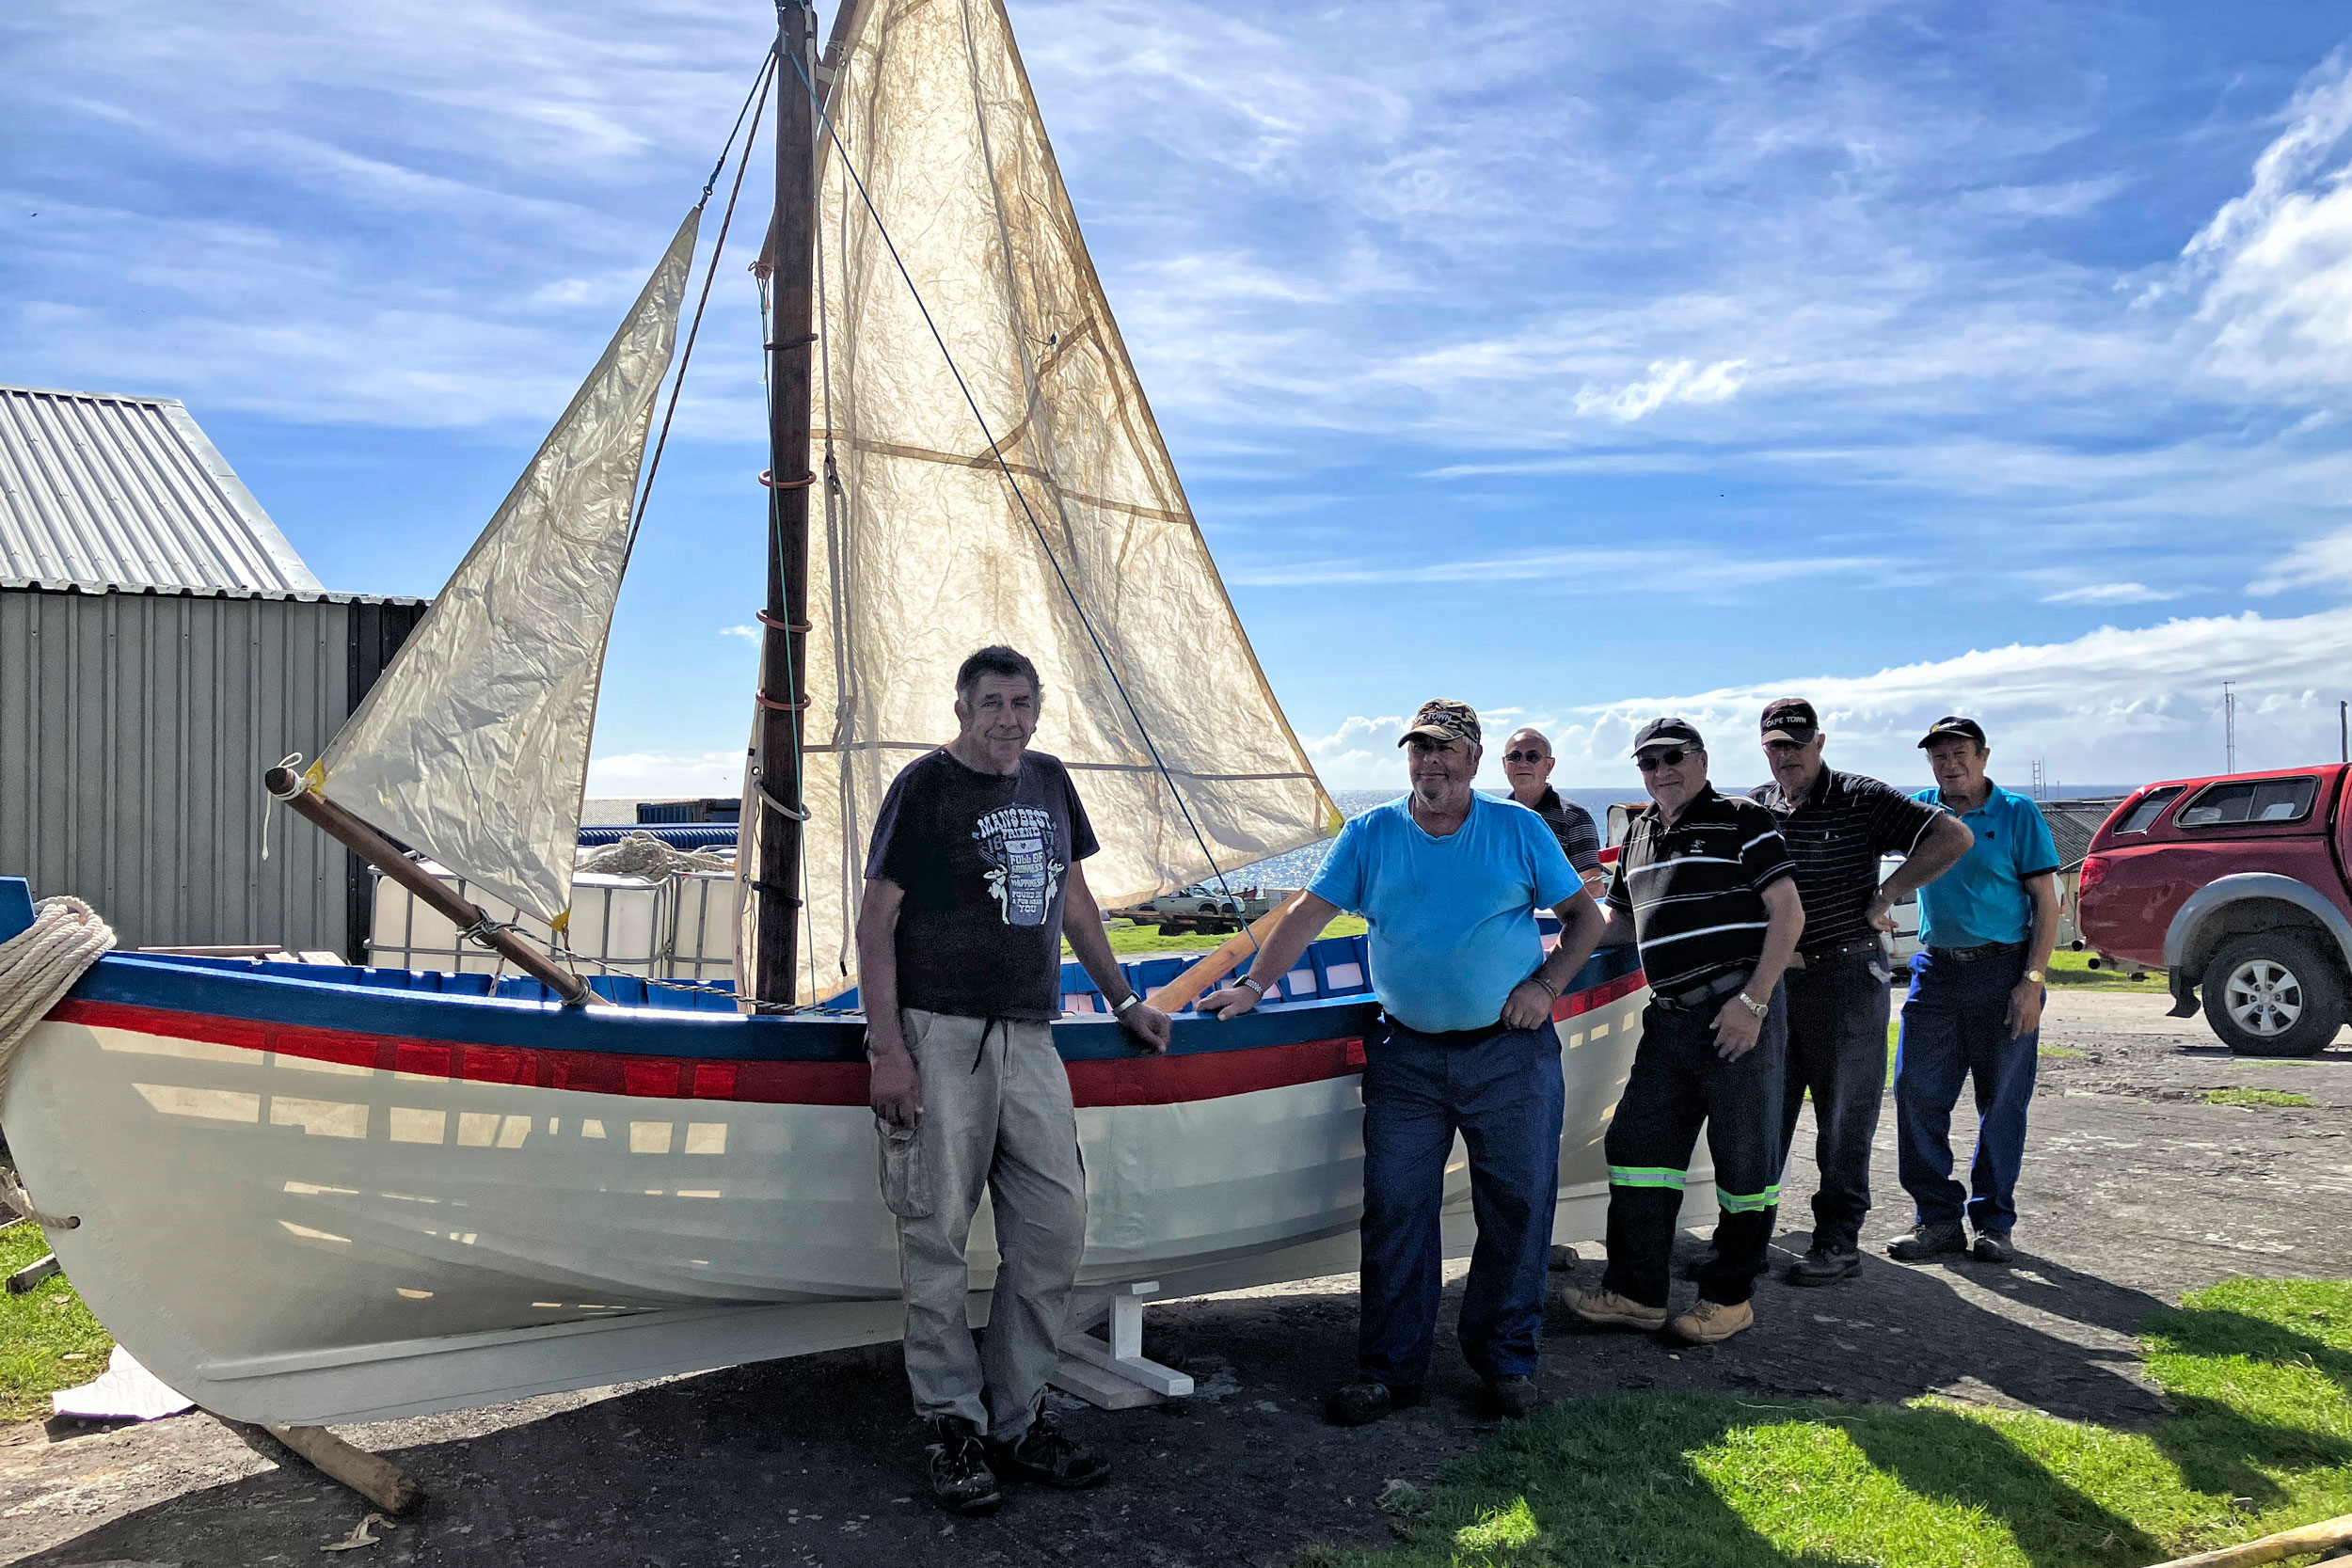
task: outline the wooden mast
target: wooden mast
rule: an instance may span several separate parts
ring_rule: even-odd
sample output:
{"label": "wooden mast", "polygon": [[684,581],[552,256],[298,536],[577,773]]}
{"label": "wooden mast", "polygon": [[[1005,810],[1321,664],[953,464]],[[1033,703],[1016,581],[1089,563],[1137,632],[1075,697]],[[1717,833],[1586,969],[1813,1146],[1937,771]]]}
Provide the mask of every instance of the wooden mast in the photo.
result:
{"label": "wooden mast", "polygon": [[804,816],[802,753],[806,714],[807,558],[811,465],[813,245],[815,241],[814,116],[808,82],[815,81],[814,11],[806,0],[777,0],[778,34],[775,214],[771,233],[774,266],[770,330],[771,442],[768,579],[758,705],[762,759],[760,851],[752,892],[759,900],[753,994],[761,1002],[796,1002]]}

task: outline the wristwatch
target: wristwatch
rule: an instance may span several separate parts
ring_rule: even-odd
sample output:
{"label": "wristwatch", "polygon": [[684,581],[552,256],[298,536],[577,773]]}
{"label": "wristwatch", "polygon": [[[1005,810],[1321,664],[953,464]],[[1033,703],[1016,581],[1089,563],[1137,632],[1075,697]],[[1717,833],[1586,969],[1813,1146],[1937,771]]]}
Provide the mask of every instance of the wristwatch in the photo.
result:
{"label": "wristwatch", "polygon": [[1124,1017],[1125,1012],[1141,1002],[1142,998],[1138,992],[1131,991],[1126,998],[1113,1006],[1112,1010],[1115,1016]]}
{"label": "wristwatch", "polygon": [[2042,971],[2037,969],[2025,972],[2024,980],[2039,985],[2044,983],[2045,976]]}
{"label": "wristwatch", "polygon": [[1757,1001],[1748,996],[1743,990],[1737,994],[1737,1000],[1746,1006],[1759,1021],[1768,1015],[1770,1003]]}
{"label": "wristwatch", "polygon": [[1236,986],[1246,986],[1252,990],[1262,1001],[1268,989],[1264,983],[1255,980],[1252,975],[1245,974],[1238,977],[1235,982]]}

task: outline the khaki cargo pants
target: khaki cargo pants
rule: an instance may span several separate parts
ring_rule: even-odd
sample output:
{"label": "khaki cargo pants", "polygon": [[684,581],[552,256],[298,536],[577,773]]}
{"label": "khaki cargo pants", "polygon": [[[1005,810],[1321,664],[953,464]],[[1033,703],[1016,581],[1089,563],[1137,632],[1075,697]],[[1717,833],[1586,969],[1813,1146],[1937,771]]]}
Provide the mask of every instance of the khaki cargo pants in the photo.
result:
{"label": "khaki cargo pants", "polygon": [[[975,1018],[903,1009],[902,1027],[920,1077],[923,1116],[912,1136],[882,1128],[883,1194],[897,1214],[906,1312],[904,1356],[917,1413],[923,1419],[959,1416],[1001,1441],[1023,1434],[1058,1358],[1067,1304],[1086,1238],[1085,1187],[1069,1081],[1047,1023]],[[968,1234],[984,1187],[992,1196],[1000,1259],[988,1329],[977,1342],[966,1321]]]}

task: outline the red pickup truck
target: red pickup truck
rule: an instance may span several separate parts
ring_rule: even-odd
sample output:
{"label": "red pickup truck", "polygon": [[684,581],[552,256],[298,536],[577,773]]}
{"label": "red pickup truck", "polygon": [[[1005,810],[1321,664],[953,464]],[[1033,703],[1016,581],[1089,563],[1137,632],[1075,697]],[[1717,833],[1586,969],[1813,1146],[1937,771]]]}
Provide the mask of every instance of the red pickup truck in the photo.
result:
{"label": "red pickup truck", "polygon": [[2346,998],[2352,994],[2352,768],[2336,764],[2159,783],[2146,786],[2117,808],[2092,840],[2080,872],[2077,921],[2083,943],[2115,967],[2168,971],[2177,1017],[2193,1015],[2201,988],[2203,1011],[2217,1036],[2236,1053],[2263,1056],[2303,1056],[2325,1050],[2346,1020]]}

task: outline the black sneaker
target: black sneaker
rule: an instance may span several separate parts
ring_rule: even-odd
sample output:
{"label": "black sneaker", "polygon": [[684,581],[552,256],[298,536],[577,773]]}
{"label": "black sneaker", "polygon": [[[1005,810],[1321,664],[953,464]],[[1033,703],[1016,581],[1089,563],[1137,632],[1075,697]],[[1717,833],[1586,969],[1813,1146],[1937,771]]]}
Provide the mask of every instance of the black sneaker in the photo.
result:
{"label": "black sneaker", "polygon": [[1975,1237],[1973,1255],[1978,1260],[2004,1264],[2012,1263],[2017,1256],[2009,1231],[1979,1230]]}
{"label": "black sneaker", "polygon": [[957,1514],[977,1515],[994,1513],[1003,1500],[997,1479],[988,1464],[984,1441],[975,1424],[959,1417],[935,1418],[932,1426],[938,1440],[928,1447],[929,1479],[932,1498],[942,1509]]}
{"label": "black sneaker", "polygon": [[1886,1243],[1887,1254],[1899,1260],[1912,1261],[1947,1254],[1965,1254],[1969,1249],[1964,1227],[1956,1221],[1917,1225],[1912,1231],[1893,1239]]}
{"label": "black sneaker", "polygon": [[1055,1414],[1040,1409],[1024,1435],[1012,1442],[987,1441],[985,1445],[986,1465],[999,1480],[1030,1481],[1066,1490],[1078,1490],[1099,1485],[1110,1476],[1109,1461],[1084,1449],[1063,1431]]}
{"label": "black sneaker", "polygon": [[1507,1419],[1522,1418],[1532,1414],[1541,1402],[1540,1392],[1534,1379],[1525,1375],[1505,1375],[1486,1380],[1485,1387],[1486,1400],[1490,1408]]}
{"label": "black sneaker", "polygon": [[1817,1243],[1788,1269],[1786,1277],[1788,1284],[1806,1287],[1825,1286],[1844,1278],[1860,1269],[1861,1259],[1858,1249],[1851,1245],[1839,1246]]}
{"label": "black sneaker", "polygon": [[1366,1425],[1380,1420],[1398,1409],[1408,1408],[1421,1402],[1422,1391],[1420,1386],[1393,1386],[1366,1378],[1339,1386],[1326,1398],[1326,1418],[1330,1424],[1350,1427]]}

